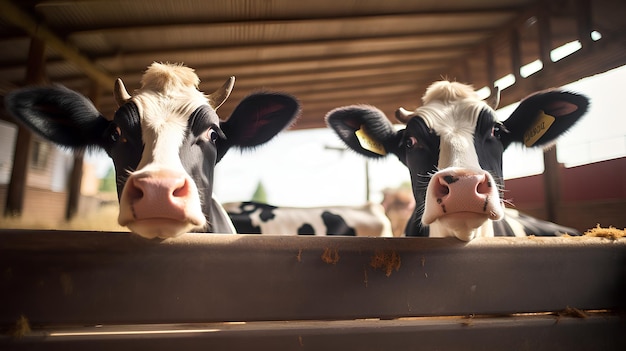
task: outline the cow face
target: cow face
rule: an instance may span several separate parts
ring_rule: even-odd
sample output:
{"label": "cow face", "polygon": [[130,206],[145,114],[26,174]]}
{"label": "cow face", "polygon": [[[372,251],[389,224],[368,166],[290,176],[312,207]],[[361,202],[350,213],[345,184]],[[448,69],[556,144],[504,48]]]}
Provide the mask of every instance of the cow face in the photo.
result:
{"label": "cow face", "polygon": [[168,238],[191,230],[225,233],[235,233],[234,229],[223,208],[213,198],[213,169],[231,146],[246,148],[261,145],[293,122],[299,110],[298,102],[289,95],[270,93],[256,93],[242,100],[228,120],[222,122],[215,111],[227,98],[234,84],[234,76],[213,94],[205,95],[197,89],[199,80],[193,70],[184,66],[153,63],[142,77],[142,87],[131,97],[118,78],[114,91],[119,108],[112,119],[102,116],[87,98],[62,86],[27,88],[13,92],[6,97],[6,105],[9,111],[33,130],[50,141],[73,148],[100,147],[112,158],[115,167],[120,204],[119,223],[146,238]]}
{"label": "cow face", "polygon": [[327,123],[350,148],[368,157],[377,158],[393,152],[409,168],[416,205],[416,209],[408,223],[406,231],[408,236],[455,237],[467,241],[479,236],[494,236],[491,221],[502,219],[504,214],[503,200],[499,191],[503,189],[502,164],[502,155],[507,146],[514,142],[524,143],[528,147],[544,146],[551,143],[561,134],[575,123],[587,110],[588,101],[584,96],[557,90],[537,93],[525,99],[505,122],[498,121],[494,110],[478,98],[471,87],[455,82],[441,81],[431,85],[424,96],[422,106],[410,112],[400,108],[399,113],[406,122],[406,128],[396,131],[382,111],[368,105],[356,105],[339,108],[329,112],[326,117]]}

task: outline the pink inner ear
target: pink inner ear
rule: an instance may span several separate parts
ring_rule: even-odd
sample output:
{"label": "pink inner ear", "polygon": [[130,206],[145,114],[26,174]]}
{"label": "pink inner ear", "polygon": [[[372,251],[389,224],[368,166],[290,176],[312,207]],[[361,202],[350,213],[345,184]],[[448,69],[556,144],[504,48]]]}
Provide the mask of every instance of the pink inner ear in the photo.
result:
{"label": "pink inner ear", "polygon": [[557,117],[567,115],[574,112],[578,109],[578,106],[572,103],[565,101],[557,101],[550,104],[547,107],[545,112],[550,115]]}
{"label": "pink inner ear", "polygon": [[274,112],[282,110],[285,106],[281,104],[267,104],[265,105],[260,107],[256,109],[257,115],[258,116],[265,116]]}
{"label": "pink inner ear", "polygon": [[355,119],[346,119],[343,121],[345,125],[355,130],[356,130],[360,129],[362,124],[357,120]]}

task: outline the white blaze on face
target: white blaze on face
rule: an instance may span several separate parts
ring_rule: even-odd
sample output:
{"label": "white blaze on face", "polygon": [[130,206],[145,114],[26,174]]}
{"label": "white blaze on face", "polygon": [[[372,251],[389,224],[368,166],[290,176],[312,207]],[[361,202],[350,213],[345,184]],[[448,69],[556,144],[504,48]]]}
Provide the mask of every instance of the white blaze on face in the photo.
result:
{"label": "white blaze on face", "polygon": [[184,169],[179,154],[188,126],[188,121],[193,112],[200,106],[209,104],[207,99],[197,88],[198,78],[189,67],[154,64],[148,70],[142,80],[142,87],[132,98],[139,111],[144,149],[138,166],[128,179],[120,200],[119,223],[128,227],[139,235],[150,238],[175,236],[206,224],[200,201],[197,186]]}
{"label": "white blaze on face", "polygon": [[168,168],[185,172],[179,156],[179,150],[185,136],[189,117],[194,110],[200,105],[198,104],[186,109],[175,110],[166,98],[155,96],[149,92],[133,98],[138,107],[141,120],[142,136],[144,144],[144,150],[139,164],[137,168],[139,170],[154,168]]}
{"label": "white blaze on face", "polygon": [[493,236],[493,230],[489,220],[497,220],[502,218],[503,210],[495,181],[489,173],[481,169],[474,143],[474,134],[480,110],[488,107],[478,98],[470,87],[458,83],[439,82],[430,87],[423,99],[424,105],[416,110],[415,114],[424,120],[427,126],[440,137],[440,147],[437,173],[432,177],[427,188],[424,213],[422,217],[422,223],[430,226],[430,237],[454,236],[462,240],[468,241],[478,236]]}

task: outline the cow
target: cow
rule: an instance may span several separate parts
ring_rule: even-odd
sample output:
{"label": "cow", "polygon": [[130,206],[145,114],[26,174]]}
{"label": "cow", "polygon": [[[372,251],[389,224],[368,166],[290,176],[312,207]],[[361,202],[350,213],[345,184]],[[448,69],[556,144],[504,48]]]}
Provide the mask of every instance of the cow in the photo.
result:
{"label": "cow", "polygon": [[383,207],[386,215],[390,220],[392,227],[393,236],[400,237],[405,235],[405,227],[412,214],[415,207],[415,200],[410,188],[401,187],[396,189],[387,189],[383,190],[383,197],[381,204]]}
{"label": "cow", "polygon": [[[528,234],[502,220],[504,216],[502,154],[511,143],[522,143],[527,147],[548,147],[587,112],[589,101],[585,96],[571,92],[555,89],[538,92],[526,97],[504,122],[499,121],[492,106],[480,99],[472,87],[458,82],[443,80],[430,85],[422,98],[423,104],[412,112],[399,107],[395,116],[407,126],[396,131],[383,112],[371,105],[350,105],[331,110],[325,117],[326,123],[349,148],[367,157],[379,158],[393,152],[408,169],[416,205],[405,229],[407,236],[455,237],[466,242],[478,237],[518,235],[522,236]],[[552,227],[537,225],[533,235],[557,235],[563,227],[556,231]]]}
{"label": "cow", "polygon": [[222,204],[233,222],[238,233],[253,234],[298,235],[334,235],[355,236],[392,237],[391,223],[385,215],[383,207],[379,204],[369,202],[361,206],[304,207],[279,207],[252,201],[246,202],[235,202]]}
{"label": "cow", "polygon": [[120,78],[114,82],[114,96],[119,108],[112,117],[104,117],[86,97],[62,86],[39,86],[22,88],[8,94],[5,98],[6,109],[21,122],[47,140],[74,150],[89,148],[102,148],[113,161],[116,174],[117,190],[120,206],[118,222],[140,236],[147,238],[170,238],[189,231],[224,233],[235,233],[234,226],[221,206],[213,196],[214,167],[231,147],[253,148],[268,141],[295,121],[300,111],[299,102],[291,95],[273,92],[256,92],[243,99],[225,121],[220,120],[216,111],[229,96],[234,84],[234,77],[228,78],[222,87],[208,95],[198,90],[200,81],[193,69],[180,64],[159,63],[155,62],[148,67],[141,79],[141,87],[131,97]]}

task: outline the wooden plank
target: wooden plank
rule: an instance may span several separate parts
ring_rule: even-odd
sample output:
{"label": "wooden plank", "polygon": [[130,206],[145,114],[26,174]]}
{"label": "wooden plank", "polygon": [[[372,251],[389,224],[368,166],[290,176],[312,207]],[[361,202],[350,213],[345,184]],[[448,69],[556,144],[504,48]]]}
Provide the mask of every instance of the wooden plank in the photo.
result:
{"label": "wooden plank", "polygon": [[581,318],[561,316],[524,316],[473,318],[421,318],[406,320],[299,321],[276,322],[228,323],[211,323],[176,325],[92,326],[36,330],[18,339],[0,336],[0,348],[15,350],[43,349],[50,350],[185,350],[249,350],[253,349],[272,350],[392,350],[396,351],[421,349],[426,350],[531,350],[535,351],[574,350],[625,350],[626,340],[623,336],[626,329],[626,319],[611,315],[600,314]]}
{"label": "wooden plank", "polygon": [[569,306],[585,310],[606,309],[613,310],[626,308],[626,270],[626,239],[612,241],[605,239],[581,237],[549,238],[501,238],[481,239],[466,243],[454,239],[402,238],[300,237],[246,235],[187,234],[175,239],[150,241],[125,233],[33,231],[3,230],[0,234],[0,296],[3,302],[0,327],[13,325],[22,315],[36,326],[167,323],[193,323],[286,320],[344,320],[368,318],[392,319],[401,317],[505,314],[525,312],[561,311]]}

